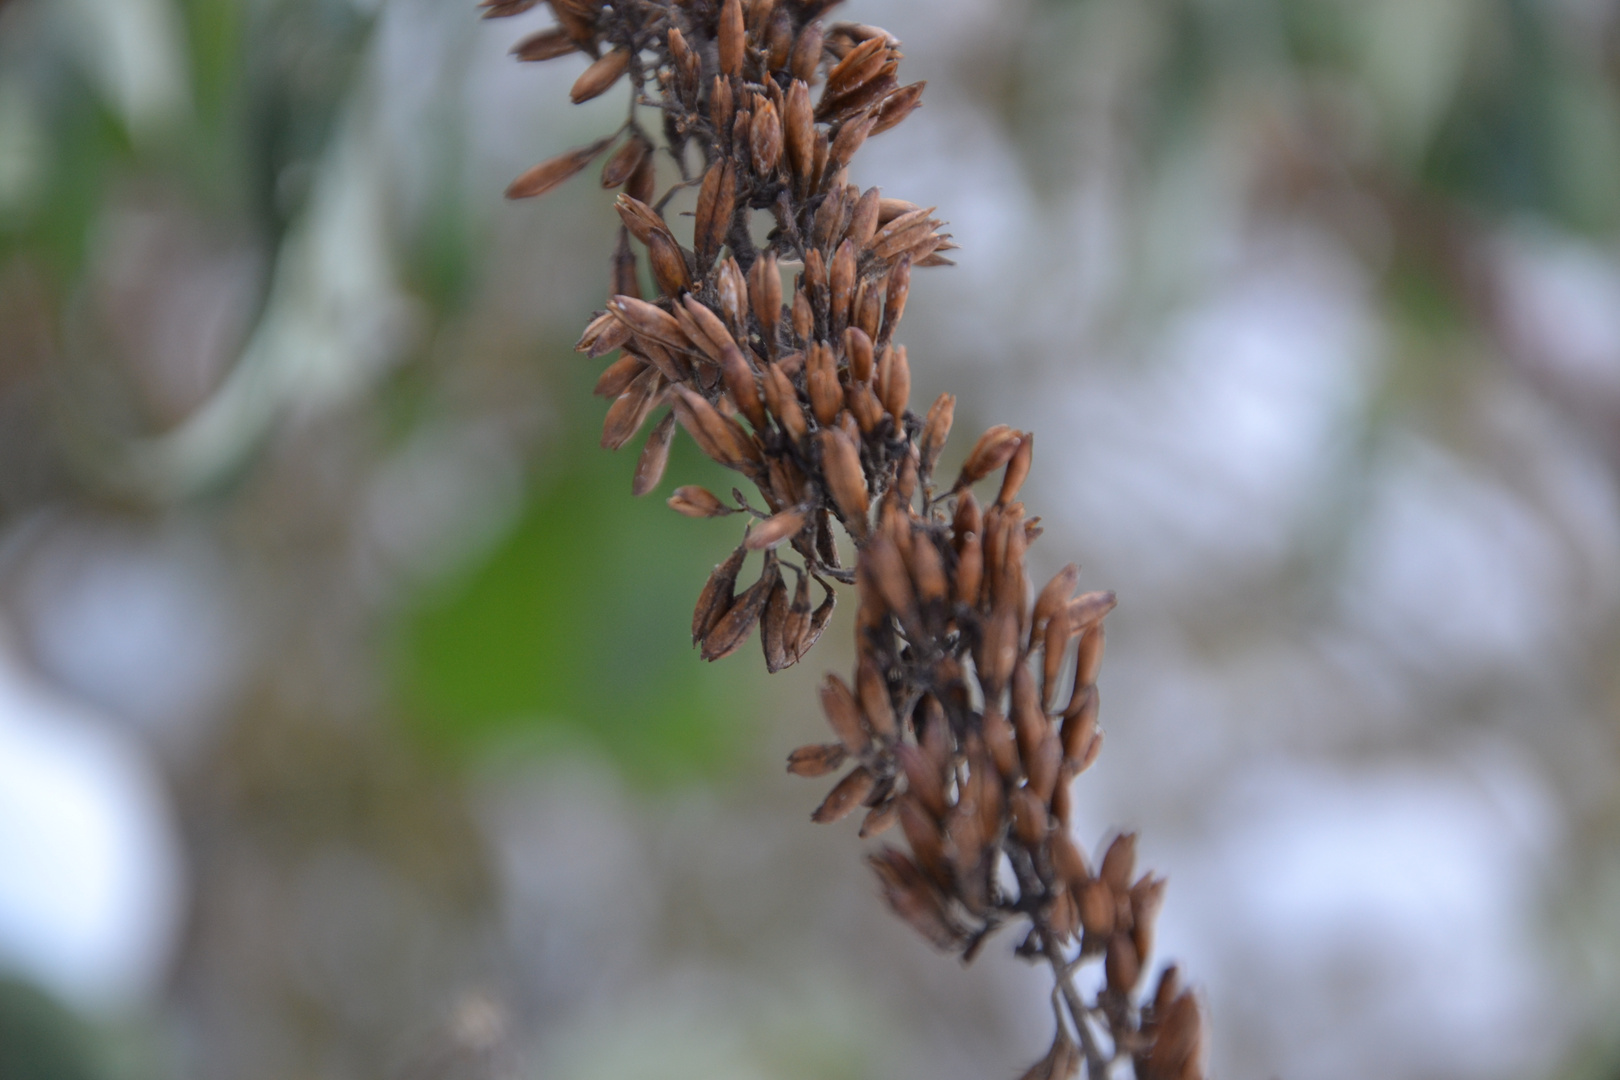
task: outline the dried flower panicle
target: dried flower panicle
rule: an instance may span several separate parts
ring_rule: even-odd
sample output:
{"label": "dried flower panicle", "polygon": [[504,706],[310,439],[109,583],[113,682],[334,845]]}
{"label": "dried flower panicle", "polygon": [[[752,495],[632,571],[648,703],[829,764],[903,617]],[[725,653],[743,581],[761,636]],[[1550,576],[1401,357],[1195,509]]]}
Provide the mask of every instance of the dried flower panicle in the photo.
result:
{"label": "dried flower panicle", "polygon": [[[1020,928],[1019,954],[1052,967],[1056,1037],[1026,1078],[1099,1077],[1127,1057],[1142,1080],[1199,1080],[1205,1048],[1199,1003],[1170,966],[1142,996],[1164,880],[1135,872],[1134,835],[1116,836],[1095,868],[1071,837],[1069,784],[1095,761],[1102,742],[1096,682],[1112,593],[1081,592],[1073,565],[1036,591],[1027,579],[1026,552],[1041,531],[1017,497],[1033,461],[1034,436],[1000,424],[977,438],[957,476],[942,484],[934,473],[954,418],[955,398],[944,394],[920,417],[910,409],[910,356],[895,339],[915,269],[949,264],[950,237],[932,210],[848,184],[846,169],[865,141],[901,123],[921,102],[924,84],[899,82],[900,43],[878,27],[821,21],[836,0],[547,1],[558,25],[525,38],[514,51],[524,61],[585,54],[571,99],[584,102],[628,80],[631,114],[616,134],[534,166],[509,188],[511,198],[545,193],[605,155],[600,183],[619,190],[620,239],[611,261],[610,297],[576,346],[593,359],[619,352],[596,386],[609,403],[601,442],[617,450],[657,415],[634,472],[636,496],[659,486],[677,424],[711,458],[752,482],[764,506],[687,485],[668,504],[686,516],[745,515],[743,540],[704,584],[693,616],[693,641],[709,661],[737,652],[757,629],[769,671],[790,667],[806,655],[831,617],[837,583],[856,586],[857,663],[852,683],[829,674],[820,696],[835,741],[794,750],[787,769],[806,778],[841,774],[811,817],[829,823],[860,812],[862,837],[898,830],[902,842],[868,856],[890,908],[933,944],[970,960],[997,929]],[[697,189],[691,229],[675,230],[663,207],[684,186]],[[1103,988],[1088,1001],[1072,977],[1088,961],[1103,964]],[[486,17],[516,14],[535,0],[484,0]],[[664,154],[639,119],[638,106],[656,107]],[[759,576],[739,588],[750,553],[761,552]],[[641,293],[639,244],[657,295]],[[758,213],[773,225],[761,246],[750,224]],[[981,504],[974,487],[999,478],[993,499]],[[658,161],[679,177],[659,192]],[[854,544],[852,566],[840,552],[840,531]]]}

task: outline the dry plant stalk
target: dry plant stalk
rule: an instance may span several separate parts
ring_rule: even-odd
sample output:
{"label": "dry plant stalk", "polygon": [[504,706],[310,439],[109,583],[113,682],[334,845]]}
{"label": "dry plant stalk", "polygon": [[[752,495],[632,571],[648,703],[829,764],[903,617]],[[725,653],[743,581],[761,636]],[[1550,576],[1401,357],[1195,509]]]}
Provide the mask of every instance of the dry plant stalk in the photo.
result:
{"label": "dry plant stalk", "polygon": [[[732,654],[759,628],[767,668],[774,672],[801,660],[827,625],[838,581],[857,586],[857,663],[852,684],[828,674],[820,698],[837,741],[794,750],[788,771],[813,778],[850,766],[811,816],[828,823],[864,809],[863,838],[899,825],[908,852],[889,846],[868,857],[891,908],[933,944],[970,960],[992,932],[1011,923],[1024,931],[1015,952],[1052,968],[1056,1036],[1025,1080],[1105,1075],[1126,1059],[1141,1080],[1199,1080],[1205,1061],[1202,1013],[1172,966],[1139,998],[1165,881],[1134,870],[1135,835],[1116,836],[1095,868],[1070,837],[1070,784],[1099,754],[1097,676],[1112,593],[1075,593],[1079,571],[1070,564],[1031,599],[1025,552],[1042,530],[1016,498],[1032,462],[1033,435],[997,425],[977,438],[958,476],[941,485],[934,471],[953,420],[954,397],[943,394],[921,417],[910,411],[907,349],[894,341],[914,269],[946,264],[950,241],[932,210],[848,185],[845,170],[864,142],[903,121],[920,102],[924,84],[898,81],[899,41],[875,26],[821,22],[833,0],[548,0],[557,24],[518,43],[515,55],[535,62],[582,51],[590,60],[570,92],[579,103],[628,82],[630,115],[615,134],[537,165],[511,184],[509,197],[541,195],[606,154],[601,184],[619,189],[620,239],[611,261],[612,295],[576,346],[593,358],[619,352],[596,386],[609,405],[601,444],[623,447],[661,407],[633,476],[637,496],[660,484],[677,422],[708,456],[755,484],[763,510],[734,489],[730,503],[701,487],[678,487],[668,504],[693,518],[739,513],[750,519],[740,545],[712,574],[698,599],[691,632],[707,661]],[[689,244],[683,244],[662,211],[676,190],[694,185],[698,195]],[[659,194],[654,137],[640,123],[638,106],[658,110],[664,153],[681,178]],[[1089,1000],[1074,978],[1085,963],[1102,961],[1102,985]],[[517,15],[540,0],[483,0],[486,16]],[[643,298],[632,236],[644,251],[658,296]],[[763,552],[760,576],[739,592],[738,578],[750,551]],[[1000,489],[986,507],[971,489],[999,471]],[[762,248],[749,228],[757,210],[775,222]],[[854,544],[854,567],[841,563],[834,519]],[[783,290],[782,267],[798,268],[791,290]],[[825,596],[812,608],[812,578]]]}

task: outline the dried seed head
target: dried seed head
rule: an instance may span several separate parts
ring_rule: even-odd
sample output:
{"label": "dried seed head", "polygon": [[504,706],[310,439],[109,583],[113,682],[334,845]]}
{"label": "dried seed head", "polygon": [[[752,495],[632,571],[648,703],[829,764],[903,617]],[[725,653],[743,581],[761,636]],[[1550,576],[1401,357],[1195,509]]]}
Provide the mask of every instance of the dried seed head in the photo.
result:
{"label": "dried seed head", "polygon": [[855,809],[872,792],[876,778],[863,766],[858,767],[841,780],[812,814],[812,820],[817,823],[829,823],[842,819]]}
{"label": "dried seed head", "polygon": [[858,327],[850,327],[844,333],[844,349],[852,380],[861,383],[870,383],[874,374],[874,348],[870,337]]}
{"label": "dried seed head", "polygon": [[830,332],[836,335],[842,333],[849,320],[854,294],[856,270],[856,253],[854,245],[845,239],[837,249],[829,269],[829,320]]}
{"label": "dried seed head", "polygon": [[818,777],[835,771],[847,757],[847,752],[841,744],[830,744],[808,745],[797,748],[789,755],[787,769],[789,773],[804,777]]}
{"label": "dried seed head", "polygon": [[667,463],[676,421],[673,413],[669,413],[655,426],[648,439],[637,465],[633,479],[632,492],[637,497],[647,494],[657,487],[663,476]]}
{"label": "dried seed head", "polygon": [[621,48],[612,50],[588,66],[575,82],[570,92],[570,98],[576,104],[589,100],[605,92],[624,75],[629,63],[629,52]]}
{"label": "dried seed head", "polygon": [[612,143],[612,137],[584,146],[575,148],[539,164],[526,171],[510,184],[505,194],[508,199],[530,198],[545,194],[582,170]]}
{"label": "dried seed head", "polygon": [[[706,518],[724,515],[735,512],[721,503],[719,499],[707,490],[699,486],[689,485],[677,488],[668,501],[669,506],[685,516],[696,518]],[[694,642],[702,636],[694,631]]]}
{"label": "dried seed head", "polygon": [[633,380],[646,370],[648,364],[642,359],[632,354],[627,354],[605,369],[595,385],[594,392],[597,396],[615,398],[627,388]]}
{"label": "dried seed head", "polygon": [[844,395],[839,383],[835,360],[830,350],[824,343],[816,342],[810,345],[805,354],[806,386],[813,413],[821,426],[828,427],[833,424],[844,404]]}
{"label": "dried seed head", "polygon": [[676,349],[686,349],[691,343],[675,317],[652,304],[629,296],[619,295],[608,300],[608,309],[617,316],[637,335]]}
{"label": "dried seed head", "polygon": [[893,357],[880,387],[880,396],[886,409],[894,418],[897,428],[903,425],[910,392],[911,378],[906,347],[898,346],[885,350],[885,358]]}
{"label": "dried seed head", "polygon": [[830,175],[846,168],[870,134],[876,117],[868,116],[844,124],[830,145],[824,170],[826,174]]}

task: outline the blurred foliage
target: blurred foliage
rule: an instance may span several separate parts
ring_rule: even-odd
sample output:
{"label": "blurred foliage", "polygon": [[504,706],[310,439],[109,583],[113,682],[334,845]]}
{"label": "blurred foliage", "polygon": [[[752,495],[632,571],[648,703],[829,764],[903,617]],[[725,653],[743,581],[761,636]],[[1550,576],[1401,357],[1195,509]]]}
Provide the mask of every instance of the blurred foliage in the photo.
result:
{"label": "blurred foliage", "polygon": [[[610,456],[596,447],[594,419],[574,413],[529,493],[517,523],[489,557],[417,599],[405,621],[397,667],[404,707],[417,731],[436,744],[464,753],[487,741],[529,741],[602,751],[640,782],[666,782],[696,773],[711,775],[734,762],[747,734],[759,727],[747,720],[737,684],[750,685],[757,662],[753,643],[716,666],[701,665],[677,628],[684,627],[716,553],[735,540],[735,523],[724,519],[669,528],[670,513],[657,496],[635,501],[627,495],[636,446]],[[677,440],[670,473],[724,490],[732,481],[684,440]],[[581,384],[561,390],[583,401],[589,386]],[[572,364],[572,355],[538,361]]]}

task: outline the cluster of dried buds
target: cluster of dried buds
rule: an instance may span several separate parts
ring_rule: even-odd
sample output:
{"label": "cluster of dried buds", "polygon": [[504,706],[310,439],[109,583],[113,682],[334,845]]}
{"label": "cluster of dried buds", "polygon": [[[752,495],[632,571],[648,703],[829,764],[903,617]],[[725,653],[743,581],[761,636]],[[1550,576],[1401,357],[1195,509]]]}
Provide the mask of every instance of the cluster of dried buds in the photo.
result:
{"label": "cluster of dried buds", "polygon": [[[628,80],[630,116],[614,135],[539,164],[512,183],[509,197],[543,194],[604,155],[602,186],[622,189],[616,204],[623,225],[611,264],[611,297],[577,345],[592,358],[620,354],[602,373],[596,392],[610,399],[601,442],[622,447],[663,407],[636,465],[633,492],[645,495],[660,484],[677,423],[711,459],[744,475],[759,490],[761,509],[734,488],[729,502],[700,487],[678,487],[668,503],[686,516],[745,515],[743,542],[709,577],[694,612],[693,638],[709,661],[736,652],[758,627],[769,671],[801,660],[829,621],[837,583],[855,584],[859,599],[854,685],[829,675],[820,696],[837,741],[793,751],[789,771],[819,777],[851,765],[812,816],[831,823],[863,807],[862,837],[899,825],[908,851],[885,847],[870,858],[891,908],[934,944],[970,960],[991,933],[1011,923],[1024,931],[1016,952],[1053,968],[1056,1037],[1027,1077],[1102,1076],[1127,1059],[1142,1080],[1198,1080],[1205,1066],[1199,1005],[1169,967],[1139,1000],[1164,881],[1134,874],[1134,836],[1115,837],[1095,870],[1070,835],[1070,783],[1099,752],[1097,675],[1112,593],[1076,593],[1078,570],[1067,566],[1031,600],[1025,550],[1041,531],[1016,498],[1031,465],[1034,436],[999,425],[981,435],[948,488],[934,474],[953,421],[954,398],[943,394],[921,418],[911,411],[907,350],[894,341],[914,268],[948,264],[949,239],[930,210],[847,184],[846,168],[866,139],[899,124],[921,101],[923,83],[898,83],[899,42],[881,28],[821,21],[833,0],[547,0],[557,23],[518,44],[519,58],[540,61],[581,51],[591,59],[570,94],[579,103]],[[698,188],[689,246],[676,235],[663,211],[679,189]],[[636,118],[644,105],[660,116],[663,152],[680,177],[659,194],[654,140]],[[1075,972],[1100,959],[1104,978],[1090,1000],[1076,987]],[[486,16],[519,14],[539,0],[485,0]],[[983,508],[971,488],[1001,473],[996,500]],[[644,250],[656,296],[644,297],[634,239]],[[738,591],[743,564],[761,551],[760,577]],[[839,532],[854,546],[853,567],[840,561]],[[755,242],[754,213],[771,221],[764,243]],[[812,610],[812,578],[825,594]]]}

